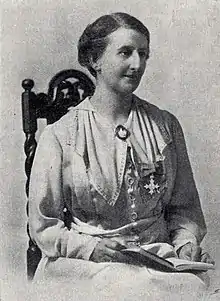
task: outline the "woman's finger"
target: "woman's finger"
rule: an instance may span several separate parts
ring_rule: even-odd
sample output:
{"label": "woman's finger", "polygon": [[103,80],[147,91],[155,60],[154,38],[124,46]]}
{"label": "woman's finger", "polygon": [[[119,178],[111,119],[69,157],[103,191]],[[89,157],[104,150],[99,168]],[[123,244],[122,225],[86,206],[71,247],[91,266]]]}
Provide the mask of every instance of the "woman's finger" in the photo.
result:
{"label": "woman's finger", "polygon": [[184,259],[191,261],[200,261],[201,255],[201,247],[198,246],[191,243],[188,243],[181,247],[179,254],[179,258]]}
{"label": "woman's finger", "polygon": [[192,245],[191,252],[191,260],[194,261],[201,261],[201,254],[202,250],[201,247],[194,245]]}
{"label": "woman's finger", "polygon": [[191,256],[192,250],[191,245],[192,244],[188,243],[183,246],[181,248],[178,257],[179,255],[179,258],[186,260],[191,260]]}
{"label": "woman's finger", "polygon": [[138,241],[139,240],[139,236],[137,235],[123,235],[125,236],[114,237],[112,240],[116,241],[122,245],[122,246],[127,247],[128,247],[130,243],[133,243]]}
{"label": "woman's finger", "polygon": [[116,255],[117,251],[106,246],[104,250],[104,256],[110,257],[112,261],[114,260]]}
{"label": "woman's finger", "polygon": [[210,253],[204,252],[205,253],[201,254],[201,262],[212,263],[210,264],[215,264],[215,262],[211,257],[209,254]]}
{"label": "woman's finger", "polygon": [[102,258],[102,262],[113,262],[114,260],[114,258],[110,256],[109,257],[106,253]]}
{"label": "woman's finger", "polygon": [[114,240],[108,239],[104,239],[104,243],[106,247],[115,251],[119,251],[125,248],[125,246],[124,246],[118,242]]}

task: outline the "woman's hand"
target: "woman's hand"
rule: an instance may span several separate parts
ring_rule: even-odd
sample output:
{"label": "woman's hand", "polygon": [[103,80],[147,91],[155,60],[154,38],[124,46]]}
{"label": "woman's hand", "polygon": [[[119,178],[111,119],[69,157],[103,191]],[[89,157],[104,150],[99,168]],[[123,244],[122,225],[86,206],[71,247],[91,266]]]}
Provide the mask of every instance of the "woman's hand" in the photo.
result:
{"label": "woman's hand", "polygon": [[203,262],[210,263],[214,264],[214,260],[211,257],[207,252],[202,253],[202,249],[201,247],[190,242],[187,243],[180,248],[178,252],[178,256],[180,259],[184,259],[186,260]]}
{"label": "woman's hand", "polygon": [[127,256],[121,253],[120,251],[126,247],[124,246],[118,242],[111,239],[105,238],[104,238],[97,244],[91,256],[90,255],[90,260],[94,261],[95,262],[122,262],[127,263],[131,261],[130,257]]}

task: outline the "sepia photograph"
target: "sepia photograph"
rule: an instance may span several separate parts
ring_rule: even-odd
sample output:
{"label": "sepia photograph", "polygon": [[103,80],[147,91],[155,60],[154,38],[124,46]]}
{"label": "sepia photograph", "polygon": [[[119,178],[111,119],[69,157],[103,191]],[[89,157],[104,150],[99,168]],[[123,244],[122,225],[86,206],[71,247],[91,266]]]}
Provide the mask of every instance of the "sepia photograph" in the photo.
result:
{"label": "sepia photograph", "polygon": [[1,100],[0,104],[1,154],[1,190],[1,282],[0,301],[57,301],[220,301],[220,81],[220,4],[218,0],[151,0],[134,2],[130,0],[56,0],[1,0]]}

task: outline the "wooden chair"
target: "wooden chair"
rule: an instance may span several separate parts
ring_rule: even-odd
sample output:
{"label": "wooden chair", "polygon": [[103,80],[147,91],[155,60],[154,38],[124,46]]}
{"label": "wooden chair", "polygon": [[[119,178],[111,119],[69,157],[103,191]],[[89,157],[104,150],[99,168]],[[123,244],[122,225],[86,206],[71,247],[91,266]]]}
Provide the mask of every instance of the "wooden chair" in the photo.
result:
{"label": "wooden chair", "polygon": [[[95,87],[93,83],[86,74],[80,71],[72,69],[64,70],[58,73],[51,79],[47,93],[39,93],[37,94],[32,91],[35,82],[31,79],[26,79],[22,81],[22,86],[25,91],[22,94],[22,110],[23,130],[26,136],[26,139],[24,144],[24,148],[26,156],[25,165],[25,172],[27,177],[26,186],[26,192],[27,198],[29,193],[29,184],[32,165],[37,145],[35,134],[38,128],[37,123],[37,118],[42,118],[46,119],[48,125],[60,119],[65,114],[66,114],[70,106],[75,106],[88,96],[93,95]],[[29,233],[29,228],[27,223],[27,231],[29,238],[29,244],[27,252],[27,274],[29,281],[33,278],[38,264],[41,258],[41,252],[37,245],[31,240]],[[64,219],[65,224],[69,229],[71,221],[71,216],[67,209],[63,207],[65,219]],[[27,203],[27,216],[28,214],[28,201]]]}

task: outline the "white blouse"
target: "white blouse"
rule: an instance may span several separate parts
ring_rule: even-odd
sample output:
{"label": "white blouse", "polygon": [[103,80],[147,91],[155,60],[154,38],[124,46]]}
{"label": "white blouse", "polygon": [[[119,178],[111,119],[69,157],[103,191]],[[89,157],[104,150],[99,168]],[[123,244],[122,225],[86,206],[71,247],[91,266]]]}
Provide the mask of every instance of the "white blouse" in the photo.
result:
{"label": "white blouse", "polygon": [[[133,106],[127,122],[125,126],[130,134],[128,139],[122,140],[115,134],[115,130],[93,107],[88,98],[72,109],[62,118],[57,122],[47,127],[41,136],[32,169],[29,198],[29,216],[30,234],[45,255],[49,257],[68,257],[88,260],[97,243],[102,237],[112,235],[134,235],[136,244],[160,242],[166,242],[177,248],[188,242],[200,243],[206,232],[204,220],[188,157],[182,130],[176,118],[172,115],[134,96]],[[66,205],[74,218],[70,230],[65,227],[63,220],[63,209]]]}

